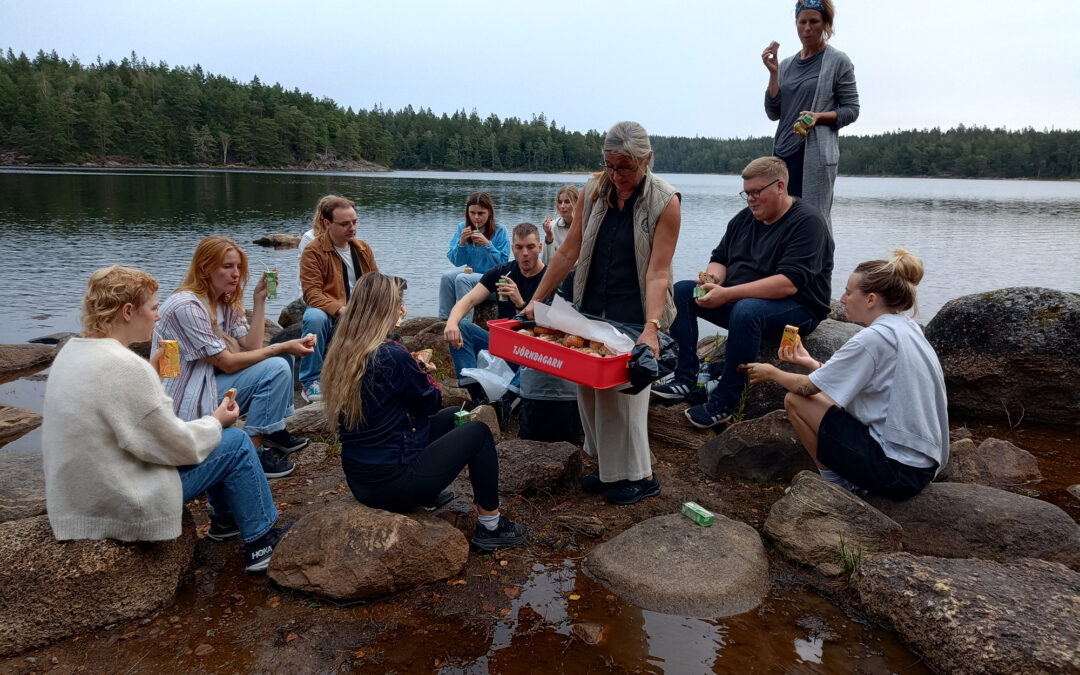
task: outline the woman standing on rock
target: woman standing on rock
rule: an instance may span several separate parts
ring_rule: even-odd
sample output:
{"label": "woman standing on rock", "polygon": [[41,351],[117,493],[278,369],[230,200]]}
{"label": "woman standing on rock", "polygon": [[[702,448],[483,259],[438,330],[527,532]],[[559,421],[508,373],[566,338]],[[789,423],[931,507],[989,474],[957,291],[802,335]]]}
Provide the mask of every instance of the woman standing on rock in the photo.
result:
{"label": "woman standing on rock", "polygon": [[846,54],[828,45],[828,40],[833,34],[834,9],[832,0],[797,0],[795,7],[797,32],[801,43],[800,52],[778,63],[778,43],[773,42],[762,52],[762,60],[769,73],[764,109],[769,120],[779,120],[772,153],[784,160],[789,170],[788,194],[803,199],[820,210],[831,232],[831,209],[839,155],[838,129],[855,122],[859,114],[859,101],[853,66]]}
{"label": "woman standing on rock", "polygon": [[521,544],[526,539],[526,528],[499,514],[498,463],[493,437],[487,426],[477,421],[455,426],[455,408],[442,409],[442,392],[404,346],[387,338],[405,312],[402,280],[375,272],[363,275],[355,286],[326,358],[322,384],[326,412],[332,424],[339,424],[343,471],[355,499],[370,507],[399,512],[445,504],[453,498],[453,493],[443,491],[467,465],[479,517],[472,543],[484,551]]}
{"label": "woman standing on rock", "polygon": [[157,374],[158,349],[147,363],[128,348],[133,343],[149,340],[158,317],[157,283],[148,273],[115,265],[92,274],[83,303],[83,336],[72,338],[58,354],[50,373],[44,401],[43,452],[48,517],[57,540],[110,538],[125,541],[160,541],[180,537],[183,504],[205,492],[211,507],[209,538],[220,541],[240,535],[244,543],[247,572],[264,570],[285,528],[272,528],[279,515],[255,450],[247,434],[231,426],[241,413],[238,406],[229,398],[203,416],[186,422],[178,418]]}
{"label": "woman standing on rock", "polygon": [[[439,302],[439,319],[447,319],[454,305],[473,289],[488,269],[507,262],[510,258],[510,239],[504,226],[495,220],[493,203],[489,193],[476,191],[468,197],[466,205],[466,219],[461,222],[450,242],[447,257],[454,266],[464,266],[464,270],[455,269],[444,273],[440,281]],[[471,320],[472,314],[471,310],[464,319]]]}
{"label": "woman standing on rock", "polygon": [[[247,258],[242,248],[231,238],[216,235],[204,238],[199,244],[181,286],[161,305],[161,318],[155,331],[155,339],[178,341],[181,363],[180,376],[166,380],[165,391],[173,400],[175,412],[181,419],[192,420],[208,414],[219,405],[226,389],[237,388],[236,402],[247,417],[245,429],[257,449],[272,448],[286,454],[302,449],[310,441],[293,437],[285,428],[284,419],[293,414],[292,360],[272,356],[301,356],[312,353],[313,336],[263,347],[267,292],[264,274],[254,288],[253,325],[249,326],[243,307],[244,287],[248,278]],[[259,454],[268,478],[288,476],[293,470],[293,464],[261,450]]]}
{"label": "woman standing on rock", "polygon": [[916,287],[924,273],[921,259],[900,248],[891,260],[876,260],[860,263],[849,279],[841,299],[850,321],[867,325],[823,364],[811,357],[800,343],[792,356],[781,348],[778,358],[803,366],[812,372],[808,375],[785,372],[769,364],[748,364],[750,383],[774,381],[789,390],[784,403],[795,431],[827,480],[853,491],[860,489],[901,501],[920,492],[948,462],[949,440],[945,383],[940,363],[918,324],[901,313],[916,306]]}

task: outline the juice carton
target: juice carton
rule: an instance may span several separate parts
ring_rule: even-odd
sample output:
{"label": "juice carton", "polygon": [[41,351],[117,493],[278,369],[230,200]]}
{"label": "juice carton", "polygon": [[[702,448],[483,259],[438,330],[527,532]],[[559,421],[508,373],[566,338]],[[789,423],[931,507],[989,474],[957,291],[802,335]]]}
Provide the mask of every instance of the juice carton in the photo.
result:
{"label": "juice carton", "polygon": [[681,512],[700,526],[709,526],[714,523],[715,517],[713,513],[694,502],[690,501],[682,504]]}
{"label": "juice carton", "polygon": [[268,298],[275,299],[278,297],[278,276],[277,269],[275,266],[272,271],[267,271],[266,275]]}
{"label": "juice carton", "polygon": [[798,327],[796,326],[786,325],[783,334],[780,345],[780,349],[790,358],[794,357],[795,350],[799,342]]}
{"label": "juice carton", "polygon": [[179,376],[180,372],[180,366],[178,342],[174,340],[159,340],[158,345],[164,352],[158,363],[159,375],[163,378],[175,378]]}

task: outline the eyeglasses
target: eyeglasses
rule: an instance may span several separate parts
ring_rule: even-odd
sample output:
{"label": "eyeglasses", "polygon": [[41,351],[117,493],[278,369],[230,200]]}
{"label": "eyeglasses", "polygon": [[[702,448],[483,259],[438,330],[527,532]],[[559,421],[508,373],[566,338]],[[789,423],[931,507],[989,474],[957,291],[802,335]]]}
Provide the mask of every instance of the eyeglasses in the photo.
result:
{"label": "eyeglasses", "polygon": [[602,170],[610,174],[615,174],[621,177],[627,176],[637,171],[640,165],[636,165],[629,167],[615,167],[606,163],[604,163],[599,166]]}
{"label": "eyeglasses", "polygon": [[356,219],[349,220],[340,222],[335,221],[331,221],[332,224],[341,227],[354,226],[358,223]]}
{"label": "eyeglasses", "polygon": [[771,186],[781,181],[777,179],[759,189],[747,191],[742,191],[738,194],[742,199],[748,201],[751,199],[755,200],[759,198],[762,191]]}

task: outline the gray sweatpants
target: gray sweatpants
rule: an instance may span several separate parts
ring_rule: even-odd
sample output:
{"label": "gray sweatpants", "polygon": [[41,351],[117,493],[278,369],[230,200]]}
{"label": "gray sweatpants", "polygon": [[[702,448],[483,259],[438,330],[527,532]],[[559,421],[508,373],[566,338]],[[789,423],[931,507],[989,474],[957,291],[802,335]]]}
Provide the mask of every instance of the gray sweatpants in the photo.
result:
{"label": "gray sweatpants", "polygon": [[598,460],[600,481],[639,480],[652,475],[647,427],[650,389],[647,387],[636,395],[622,394],[613,389],[598,390],[578,384],[578,403],[581,420],[585,435],[585,452]]}

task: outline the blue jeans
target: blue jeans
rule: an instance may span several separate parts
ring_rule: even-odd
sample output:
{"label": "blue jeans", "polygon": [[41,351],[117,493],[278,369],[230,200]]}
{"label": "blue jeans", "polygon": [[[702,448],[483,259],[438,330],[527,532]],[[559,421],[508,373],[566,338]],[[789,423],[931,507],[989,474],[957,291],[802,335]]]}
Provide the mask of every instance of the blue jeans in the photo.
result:
{"label": "blue jeans", "polygon": [[[454,305],[478,284],[484,274],[473,272],[475,273],[466,274],[457,269],[444,272],[440,280],[439,299],[439,319],[448,319]],[[473,313],[471,309],[463,320],[471,322]]]}
{"label": "blue jeans", "polygon": [[313,354],[301,357],[300,361],[299,380],[302,385],[308,385],[320,379],[324,359],[335,328],[335,320],[322,310],[309,307],[304,312],[302,322],[301,335],[314,334],[317,339]]}
{"label": "blue jeans", "polygon": [[271,529],[278,517],[272,494],[255,449],[248,437],[240,429],[228,428],[223,430],[221,442],[201,464],[177,467],[181,479],[185,503],[205,492],[214,516],[232,516],[236,521],[243,542],[248,543],[259,538]]}
{"label": "blue jeans", "polygon": [[455,368],[456,375],[460,378],[461,370],[465,368],[475,368],[477,364],[477,354],[482,350],[488,349],[489,341],[489,333],[480,328],[470,321],[464,319],[458,324],[463,343],[461,348],[456,348],[451,345],[449,349]]}
{"label": "blue jeans", "polygon": [[251,436],[261,435],[285,429],[284,419],[294,414],[292,370],[287,359],[273,357],[231,374],[219,373],[215,376],[219,399],[223,399],[225,391],[234,386],[237,390],[236,400],[242,414],[248,414],[244,430]]}
{"label": "blue jeans", "polygon": [[804,306],[792,298],[772,299],[748,298],[714,308],[701,308],[692,297],[696,281],[686,280],[674,285],[674,298],[677,314],[669,332],[678,345],[678,364],[675,375],[676,381],[689,384],[694,383],[699,365],[697,354],[698,330],[697,321],[699,317],[728,330],[724,368],[720,382],[707,403],[707,411],[711,414],[734,411],[746,385],[746,374],[736,371],[739,364],[757,361],[763,333],[779,337],[786,325],[799,326],[801,336],[811,333],[819,322]]}

